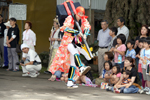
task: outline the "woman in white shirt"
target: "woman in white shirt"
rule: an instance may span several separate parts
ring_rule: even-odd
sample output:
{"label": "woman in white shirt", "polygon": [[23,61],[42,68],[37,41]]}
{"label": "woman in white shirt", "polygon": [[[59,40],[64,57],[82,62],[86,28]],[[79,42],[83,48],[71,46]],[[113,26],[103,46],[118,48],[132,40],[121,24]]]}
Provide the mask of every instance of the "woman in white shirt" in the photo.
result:
{"label": "woman in white shirt", "polygon": [[32,23],[28,21],[25,23],[25,31],[23,33],[23,39],[22,39],[24,44],[27,44],[28,45],[30,49],[35,50],[34,46],[36,45],[36,34],[31,30],[32,26]]}

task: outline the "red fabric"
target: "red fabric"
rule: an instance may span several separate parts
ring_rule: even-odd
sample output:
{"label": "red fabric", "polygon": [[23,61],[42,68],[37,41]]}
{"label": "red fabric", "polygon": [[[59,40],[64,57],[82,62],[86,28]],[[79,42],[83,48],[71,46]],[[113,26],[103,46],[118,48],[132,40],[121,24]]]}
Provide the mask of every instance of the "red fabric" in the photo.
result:
{"label": "red fabric", "polygon": [[63,3],[68,15],[71,15],[70,9],[69,8],[66,2]]}

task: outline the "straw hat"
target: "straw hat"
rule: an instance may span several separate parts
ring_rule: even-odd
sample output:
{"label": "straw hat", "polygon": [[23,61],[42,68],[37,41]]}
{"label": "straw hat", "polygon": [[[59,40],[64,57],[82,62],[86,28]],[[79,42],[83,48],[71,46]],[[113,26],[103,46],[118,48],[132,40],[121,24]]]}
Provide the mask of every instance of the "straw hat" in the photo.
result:
{"label": "straw hat", "polygon": [[7,21],[7,22],[3,24],[6,26],[7,26],[11,27],[10,22],[11,21]]}

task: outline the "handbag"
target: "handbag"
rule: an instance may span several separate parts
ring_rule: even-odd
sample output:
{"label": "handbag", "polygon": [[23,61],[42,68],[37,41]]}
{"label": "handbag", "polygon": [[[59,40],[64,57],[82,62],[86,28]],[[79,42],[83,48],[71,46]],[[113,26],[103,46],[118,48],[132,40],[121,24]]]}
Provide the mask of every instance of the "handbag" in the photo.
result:
{"label": "handbag", "polygon": [[22,52],[20,44],[17,44],[16,47],[16,51],[17,53],[21,53]]}

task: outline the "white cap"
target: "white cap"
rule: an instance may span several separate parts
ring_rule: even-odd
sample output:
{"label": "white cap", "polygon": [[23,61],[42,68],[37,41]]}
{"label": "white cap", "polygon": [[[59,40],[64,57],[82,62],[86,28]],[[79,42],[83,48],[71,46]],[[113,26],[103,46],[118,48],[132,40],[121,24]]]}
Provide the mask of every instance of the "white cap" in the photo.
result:
{"label": "white cap", "polygon": [[21,46],[21,50],[24,48],[28,48],[30,47],[26,44],[22,44]]}
{"label": "white cap", "polygon": [[11,21],[7,21],[7,22],[3,24],[6,26],[7,26],[11,27],[10,22]]}

